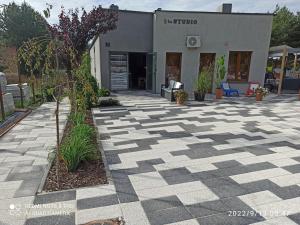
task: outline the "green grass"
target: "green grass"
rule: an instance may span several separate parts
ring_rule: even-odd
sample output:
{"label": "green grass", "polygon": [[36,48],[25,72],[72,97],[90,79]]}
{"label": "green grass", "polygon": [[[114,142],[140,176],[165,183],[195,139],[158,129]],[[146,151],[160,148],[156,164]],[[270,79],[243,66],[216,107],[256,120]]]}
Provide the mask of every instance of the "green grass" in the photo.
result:
{"label": "green grass", "polygon": [[71,113],[69,117],[69,119],[72,123],[72,124],[76,126],[77,125],[84,124],[85,118],[85,114],[81,112],[74,112],[76,113]]}
{"label": "green grass", "polygon": [[73,172],[76,171],[79,165],[82,161],[90,160],[94,158],[95,156],[95,152],[96,146],[92,143],[92,138],[94,134],[94,129],[90,126],[86,124],[79,124],[74,127],[71,132],[69,138],[68,136],[61,148],[61,155],[65,162],[67,166],[69,172]]}

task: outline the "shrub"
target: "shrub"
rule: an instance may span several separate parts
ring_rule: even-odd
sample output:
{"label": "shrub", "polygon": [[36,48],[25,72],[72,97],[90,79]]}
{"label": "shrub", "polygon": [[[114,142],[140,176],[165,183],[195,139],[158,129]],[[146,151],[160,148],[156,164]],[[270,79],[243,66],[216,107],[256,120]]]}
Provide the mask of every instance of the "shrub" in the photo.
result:
{"label": "shrub", "polygon": [[115,99],[109,98],[110,99],[102,100],[100,101],[99,104],[100,107],[104,107],[115,106],[120,106],[120,105],[119,101]]}
{"label": "shrub", "polygon": [[211,78],[213,73],[211,67],[207,68],[203,68],[201,72],[199,74],[197,79],[195,83],[196,85],[196,91],[200,93],[205,94],[208,92],[211,87]]}
{"label": "shrub", "polygon": [[101,88],[100,90],[99,88],[98,95],[100,97],[109,97],[110,95],[110,91],[109,90],[105,88]]}
{"label": "shrub", "polygon": [[67,166],[69,172],[74,172],[82,161],[85,161],[93,158],[95,153],[95,145],[92,143],[91,138],[93,134],[94,136],[94,132],[93,128],[86,124],[82,124],[75,126],[71,132],[70,135],[63,144],[61,148],[61,155]]}
{"label": "shrub", "polygon": [[48,87],[50,86],[46,87],[41,91],[43,91],[43,95],[46,101],[49,102],[53,102],[54,100],[53,96],[55,88],[54,90],[54,87]]}
{"label": "shrub", "polygon": [[225,59],[225,54],[224,56],[218,57],[216,63],[216,71],[215,84],[217,89],[221,89],[222,82],[224,79],[226,74]]}
{"label": "shrub", "polygon": [[76,83],[76,94],[77,106],[81,109],[89,109],[94,105],[97,103],[98,87],[96,79],[91,75],[90,66],[90,58],[88,53],[85,53],[82,58],[82,62],[78,69],[75,71]]}

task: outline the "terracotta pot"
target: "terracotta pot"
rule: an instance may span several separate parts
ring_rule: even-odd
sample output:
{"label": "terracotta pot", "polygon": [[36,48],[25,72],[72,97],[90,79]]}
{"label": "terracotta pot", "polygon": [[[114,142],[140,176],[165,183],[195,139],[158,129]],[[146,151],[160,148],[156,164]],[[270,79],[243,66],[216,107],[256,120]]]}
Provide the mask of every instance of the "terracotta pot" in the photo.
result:
{"label": "terracotta pot", "polygon": [[198,101],[204,101],[205,99],[205,93],[196,92],[195,90],[194,94],[195,100]]}
{"label": "terracotta pot", "polygon": [[257,92],[256,95],[256,101],[262,101],[263,99],[263,94],[261,92]]}
{"label": "terracotta pot", "polygon": [[222,99],[223,97],[223,90],[221,88],[217,88],[215,91],[216,99]]}

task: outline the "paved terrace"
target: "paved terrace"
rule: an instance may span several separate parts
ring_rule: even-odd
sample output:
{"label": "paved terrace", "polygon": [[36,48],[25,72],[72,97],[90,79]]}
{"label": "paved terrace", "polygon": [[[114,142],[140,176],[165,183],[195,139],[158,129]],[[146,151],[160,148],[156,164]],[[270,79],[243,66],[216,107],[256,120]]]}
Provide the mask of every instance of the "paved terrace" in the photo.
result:
{"label": "paved terrace", "polygon": [[[110,109],[94,110],[94,116],[102,141],[103,146],[115,186],[116,193],[103,196],[96,195],[78,202],[79,212],[79,223],[94,219],[103,213],[111,210],[112,216],[123,215],[128,225],[189,225],[278,224],[300,224],[300,102],[294,97],[269,98],[268,102],[256,103],[254,99],[233,99],[216,102],[199,103],[194,102],[189,106],[178,106],[158,97],[148,96],[133,96],[129,93],[119,96],[124,107]],[[112,206],[107,202],[113,202]]]}
{"label": "paved terrace", "polygon": [[[56,105],[55,103],[45,103],[30,114],[0,139],[0,225],[5,225],[24,224],[26,217],[25,208],[30,209],[26,204],[32,204],[39,187],[47,171],[49,165],[48,156],[56,145],[56,135],[55,116],[54,112]],[[61,135],[64,127],[69,110],[69,105],[67,101],[63,101],[60,107],[60,129]]]}
{"label": "paved terrace", "polygon": [[270,224],[291,225],[300,224],[300,101],[296,101],[296,97],[271,97],[267,102],[257,103],[252,99],[235,99],[201,103],[193,102],[188,106],[176,106],[157,96],[122,93],[119,98],[124,106],[112,108],[94,109],[93,113],[112,178],[113,183],[107,185],[39,195],[34,200],[35,205],[52,203],[62,205],[64,210],[68,208],[71,214],[67,216],[51,212],[49,216],[29,216],[25,225],[46,224],[62,224],[66,225],[81,224],[94,220],[112,218],[123,216],[127,225],[229,225],[250,224],[263,225]]}

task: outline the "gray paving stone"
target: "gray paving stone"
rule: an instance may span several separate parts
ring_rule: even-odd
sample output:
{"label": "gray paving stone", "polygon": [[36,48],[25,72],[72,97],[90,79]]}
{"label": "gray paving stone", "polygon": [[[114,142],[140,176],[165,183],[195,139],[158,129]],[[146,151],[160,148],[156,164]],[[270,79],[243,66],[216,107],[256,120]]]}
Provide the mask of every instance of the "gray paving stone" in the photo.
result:
{"label": "gray paving stone", "polygon": [[300,173],[300,163],[299,164],[288,166],[282,168],[292,173]]}
{"label": "gray paving stone", "polygon": [[166,176],[168,177],[163,176],[164,180],[170,185],[185,183],[200,180],[196,178],[192,175],[194,174],[188,174],[186,175],[182,175],[170,176]]}
{"label": "gray paving stone", "polygon": [[183,206],[182,202],[179,200],[177,196],[170,196],[168,197],[160,198],[141,201],[141,203],[146,213],[150,213],[153,211],[159,211],[164,210],[170,208],[176,207]]}
{"label": "gray paving stone", "polygon": [[228,185],[237,185],[239,184],[235,182],[235,181],[228,177],[217,177],[219,178],[214,178],[201,180],[206,186],[211,187],[220,187]]}
{"label": "gray paving stone", "polygon": [[300,213],[296,213],[298,214],[293,214],[288,216],[289,218],[295,222],[295,223],[300,224]]}
{"label": "gray paving stone", "polygon": [[37,191],[40,184],[41,180],[40,178],[36,178],[38,179],[24,180],[22,183],[20,187],[16,192],[14,196],[15,198],[18,197],[32,196],[35,195]]}
{"label": "gray paving stone", "polygon": [[116,194],[112,194],[114,195],[109,195],[97,197],[84,199],[81,199],[77,201],[77,206],[78,210],[88,209],[102,207],[111,205],[115,205],[119,203],[118,199]]}
{"label": "gray paving stone", "polygon": [[217,186],[211,188],[212,191],[220,198],[226,198],[230,197],[243,195],[249,193],[249,191],[242,186],[237,184],[231,184],[227,185]]}
{"label": "gray paving stone", "polygon": [[214,165],[220,169],[230,167],[242,166],[240,165],[242,164],[234,160],[230,160],[228,161],[219,162],[217,163],[213,163]]}
{"label": "gray paving stone", "polygon": [[180,207],[175,207],[159,211],[152,211],[152,212],[147,214],[147,216],[151,224],[152,225],[161,225],[178,222],[191,219],[193,218],[189,212],[182,206],[178,206]]}
{"label": "gray paving stone", "polygon": [[180,167],[182,168],[171,169],[169,170],[159,171],[159,172],[164,178],[167,177],[174,176],[178,176],[189,175],[192,173],[184,167]]}
{"label": "gray paving stone", "polygon": [[66,191],[50,193],[42,194],[36,196],[34,202],[34,204],[47,204],[55,202],[59,202],[72,200],[76,200],[76,191],[74,190],[69,190],[71,191]]}
{"label": "gray paving stone", "polygon": [[75,215],[76,214],[72,213],[69,215],[61,215],[57,216],[57,215],[52,216],[40,217],[28,219],[25,224],[26,225],[64,225],[75,225]]}

